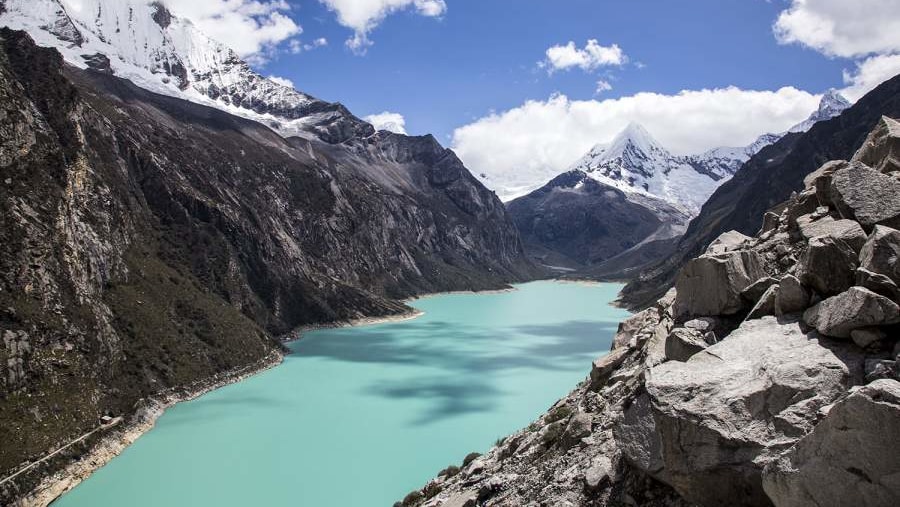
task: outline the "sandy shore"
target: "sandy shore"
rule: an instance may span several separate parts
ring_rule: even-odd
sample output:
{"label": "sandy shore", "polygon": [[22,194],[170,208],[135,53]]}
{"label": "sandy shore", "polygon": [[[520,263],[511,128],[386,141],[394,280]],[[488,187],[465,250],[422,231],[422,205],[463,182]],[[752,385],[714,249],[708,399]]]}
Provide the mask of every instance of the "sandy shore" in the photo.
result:
{"label": "sandy shore", "polygon": [[154,426],[158,418],[170,407],[180,402],[192,400],[209,392],[229,384],[235,383],[280,364],[284,360],[280,351],[274,351],[256,363],[219,374],[189,387],[172,389],[140,402],[140,408],[125,421],[110,429],[100,439],[79,461],[71,463],[64,469],[42,479],[39,485],[27,495],[11,506],[13,507],[44,507],[75,487],[98,469],[105,465]]}

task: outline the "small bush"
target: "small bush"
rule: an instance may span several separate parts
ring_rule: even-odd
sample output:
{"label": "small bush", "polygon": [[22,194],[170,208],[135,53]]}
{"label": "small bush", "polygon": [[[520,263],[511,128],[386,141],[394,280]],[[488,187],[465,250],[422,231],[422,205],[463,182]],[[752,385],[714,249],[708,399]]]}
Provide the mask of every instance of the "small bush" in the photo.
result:
{"label": "small bush", "polygon": [[548,446],[558,440],[561,436],[564,430],[564,425],[560,422],[555,422],[547,426],[541,438],[544,444]]}
{"label": "small bush", "polygon": [[463,463],[463,467],[467,466],[473,461],[481,456],[481,454],[477,452],[474,452],[470,453],[464,458]]}
{"label": "small bush", "polygon": [[419,504],[424,500],[424,496],[419,490],[411,492],[406,496],[402,502],[402,507],[413,507]]}
{"label": "small bush", "polygon": [[500,438],[499,438],[495,441],[494,446],[498,447],[502,446],[505,442],[506,441],[506,437],[502,437]]}
{"label": "small bush", "polygon": [[552,423],[566,418],[570,416],[572,412],[570,408],[566,406],[561,406],[554,409],[548,414],[546,418],[547,422]]}
{"label": "small bush", "polygon": [[455,465],[451,465],[438,473],[438,476],[444,476],[448,478],[452,477],[456,475],[460,472],[460,467]]}
{"label": "small bush", "polygon": [[532,422],[527,428],[527,429],[529,432],[533,432],[537,431],[540,427],[536,422]]}
{"label": "small bush", "polygon": [[423,489],[424,496],[426,499],[430,499],[438,495],[443,489],[441,485],[431,482]]}

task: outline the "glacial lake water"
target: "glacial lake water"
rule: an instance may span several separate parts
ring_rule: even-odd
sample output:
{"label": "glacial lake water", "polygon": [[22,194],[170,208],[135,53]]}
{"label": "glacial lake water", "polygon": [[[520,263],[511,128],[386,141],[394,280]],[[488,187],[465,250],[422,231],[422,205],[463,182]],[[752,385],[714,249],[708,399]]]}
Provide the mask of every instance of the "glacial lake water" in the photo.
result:
{"label": "glacial lake water", "polygon": [[628,313],[610,306],[621,285],[536,282],[518,286],[516,291],[488,294],[454,294],[421,298],[411,304],[426,313],[415,320],[311,332],[291,345],[292,352],[281,366],[169,409],[151,430],[110,463],[56,502],[53,507],[152,506],[207,506],[388,507],[450,464],[459,464],[467,452],[488,450],[496,439],[526,426],[588,375],[591,360],[608,351],[617,325]]}

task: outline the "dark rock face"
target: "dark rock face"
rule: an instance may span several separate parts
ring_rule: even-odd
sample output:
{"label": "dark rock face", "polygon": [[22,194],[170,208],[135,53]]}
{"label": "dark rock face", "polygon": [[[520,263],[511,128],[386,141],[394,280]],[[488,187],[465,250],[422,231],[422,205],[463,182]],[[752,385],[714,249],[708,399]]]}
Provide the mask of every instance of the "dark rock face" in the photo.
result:
{"label": "dark rock face", "polygon": [[640,308],[655,300],[674,284],[677,273],[686,261],[702,253],[710,242],[725,231],[734,230],[747,234],[755,234],[760,228],[765,212],[778,206],[804,187],[803,179],[828,160],[849,160],[885,115],[894,118],[900,117],[900,75],[882,84],[836,118],[815,124],[807,133],[788,135],[751,158],[730,180],[717,189],[704,206],[699,216],[692,221],[685,234],[668,258],[647,268],[623,290],[622,302],[631,308]]}
{"label": "dark rock face", "polygon": [[264,126],[213,109],[150,93],[112,76],[65,67],[56,51],[37,48],[26,34],[0,30],[0,326],[5,345],[0,350],[0,471],[6,471],[93,427],[101,413],[129,414],[137,399],[169,387],[182,386],[233,367],[251,364],[279,347],[271,337],[304,325],[409,311],[398,299],[426,292],[498,288],[532,275],[515,229],[502,203],[470,175],[453,153],[430,139],[383,134],[350,138],[341,145],[281,137]]}
{"label": "dark rock face", "polygon": [[[542,188],[507,204],[508,209],[521,234],[526,248],[530,256],[544,265],[573,269],[586,272],[602,271],[605,265],[612,266],[609,271],[617,273],[641,264],[642,257],[637,251],[650,236],[658,233],[661,240],[667,237],[665,229],[668,225],[647,206],[632,201],[622,191],[598,182],[580,170],[573,170],[555,178]],[[658,208],[660,214],[668,214],[684,222],[687,217],[673,207],[661,201],[654,201],[653,206]],[[629,256],[627,263],[616,262],[618,256]]]}

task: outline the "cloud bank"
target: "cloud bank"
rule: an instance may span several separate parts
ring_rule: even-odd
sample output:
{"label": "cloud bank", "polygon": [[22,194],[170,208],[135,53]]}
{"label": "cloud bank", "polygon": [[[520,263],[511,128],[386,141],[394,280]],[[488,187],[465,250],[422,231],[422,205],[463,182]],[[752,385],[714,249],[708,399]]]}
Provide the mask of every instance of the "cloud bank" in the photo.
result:
{"label": "cloud bank", "polygon": [[747,145],[764,132],[780,132],[803,120],[817,107],[819,96],[790,87],[772,91],[754,91],[731,87],[680,92],[674,95],[648,93],[608,100],[571,100],[564,95],[555,95],[544,101],[531,101],[505,112],[492,114],[454,131],[452,147],[473,173],[497,177],[523,187],[548,180],[565,170],[597,143],[609,141],[632,120],[641,123],[665,146],[677,154],[698,153],[715,147]]}

